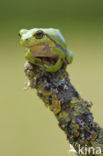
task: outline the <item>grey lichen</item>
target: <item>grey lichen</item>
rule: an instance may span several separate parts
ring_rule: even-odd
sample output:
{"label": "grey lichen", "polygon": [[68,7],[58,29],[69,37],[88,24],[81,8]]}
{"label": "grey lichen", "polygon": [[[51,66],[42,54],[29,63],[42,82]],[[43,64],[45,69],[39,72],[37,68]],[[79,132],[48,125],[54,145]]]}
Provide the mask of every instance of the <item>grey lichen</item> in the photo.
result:
{"label": "grey lichen", "polygon": [[[60,69],[59,71],[55,73],[51,73],[47,72],[41,68],[32,64],[28,63],[26,63],[24,69],[25,73],[29,80],[29,85],[31,88],[35,88],[37,91],[37,95],[42,99],[46,106],[50,108],[50,109],[55,115],[58,121],[59,125],[59,126],[66,134],[67,138],[69,142],[74,148],[77,152],[78,155],[78,145],[82,145],[80,146],[83,147],[86,145],[89,147],[95,147],[93,148],[100,147],[102,151],[103,147],[103,129],[95,122],[94,121],[93,115],[90,110],[91,105],[92,107],[92,102],[88,100],[84,100],[76,90],[73,86],[70,81],[69,76],[65,69],[65,68]],[[87,155],[94,155],[96,154],[92,154],[92,150],[90,154],[84,154]],[[82,155],[82,154],[83,153],[79,154]],[[103,154],[99,154],[102,155],[103,155]]]}

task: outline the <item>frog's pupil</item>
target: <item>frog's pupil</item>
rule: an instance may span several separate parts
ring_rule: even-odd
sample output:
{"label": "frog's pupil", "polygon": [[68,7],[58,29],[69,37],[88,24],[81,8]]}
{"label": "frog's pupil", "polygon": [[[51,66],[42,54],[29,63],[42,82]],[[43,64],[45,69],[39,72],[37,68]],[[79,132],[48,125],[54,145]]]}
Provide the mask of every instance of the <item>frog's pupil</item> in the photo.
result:
{"label": "frog's pupil", "polygon": [[40,30],[36,32],[34,36],[35,36],[36,39],[41,39],[42,38],[44,34],[43,31]]}

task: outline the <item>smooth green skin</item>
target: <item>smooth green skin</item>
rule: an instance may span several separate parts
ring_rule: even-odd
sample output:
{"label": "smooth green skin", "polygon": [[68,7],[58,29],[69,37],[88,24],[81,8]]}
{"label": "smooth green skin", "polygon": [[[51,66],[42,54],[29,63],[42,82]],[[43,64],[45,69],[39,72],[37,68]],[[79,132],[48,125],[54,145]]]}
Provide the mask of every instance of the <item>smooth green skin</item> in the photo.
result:
{"label": "smooth green skin", "polygon": [[[71,63],[73,59],[73,55],[71,51],[68,49],[65,41],[61,33],[58,29],[48,28],[35,28],[33,29],[28,30],[24,29],[20,30],[19,34],[20,34],[21,38],[20,41],[21,45],[25,47],[26,48],[26,52],[25,56],[28,61],[33,64],[35,64],[39,66],[44,68],[46,71],[51,72],[55,72],[59,70],[62,66],[63,62],[67,62],[69,64]],[[41,47],[41,44],[45,44],[49,47],[51,47],[50,50],[51,53],[54,53],[58,55],[58,59],[55,65],[51,65],[47,66],[46,64],[40,64],[41,60],[41,59],[34,57],[32,57],[30,49],[31,47],[36,45],[39,51],[40,51]],[[42,30],[44,33],[45,34],[42,39],[36,39],[34,35],[38,30]]]}

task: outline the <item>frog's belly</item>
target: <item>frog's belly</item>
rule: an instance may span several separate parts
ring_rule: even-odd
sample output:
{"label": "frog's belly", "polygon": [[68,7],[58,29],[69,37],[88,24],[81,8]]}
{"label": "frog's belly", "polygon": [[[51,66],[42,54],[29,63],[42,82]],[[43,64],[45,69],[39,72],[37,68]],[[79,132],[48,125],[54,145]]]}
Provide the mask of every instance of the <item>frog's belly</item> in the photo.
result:
{"label": "frog's belly", "polygon": [[33,57],[48,57],[57,58],[58,56],[56,53],[51,51],[51,47],[47,46],[49,45],[44,45],[38,46],[38,45],[31,48],[30,49],[31,53]]}

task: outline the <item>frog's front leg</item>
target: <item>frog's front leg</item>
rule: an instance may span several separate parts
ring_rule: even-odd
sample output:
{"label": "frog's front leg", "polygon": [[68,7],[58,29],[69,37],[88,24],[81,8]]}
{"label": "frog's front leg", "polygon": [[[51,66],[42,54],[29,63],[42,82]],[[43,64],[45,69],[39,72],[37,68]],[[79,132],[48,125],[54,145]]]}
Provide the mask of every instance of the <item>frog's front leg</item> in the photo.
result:
{"label": "frog's front leg", "polygon": [[51,50],[52,53],[55,53],[62,58],[65,58],[65,52],[61,49],[55,46],[56,47],[52,47]]}
{"label": "frog's front leg", "polygon": [[42,61],[38,58],[32,57],[32,55],[29,49],[28,50],[27,48],[25,57],[30,63],[35,64],[40,63]]}
{"label": "frog's front leg", "polygon": [[63,62],[61,58],[59,58],[55,65],[49,65],[51,66],[44,65],[44,66],[46,69],[46,71],[51,72],[56,72],[62,67],[63,63]]}
{"label": "frog's front leg", "polygon": [[[56,65],[49,65],[51,66],[44,65],[44,66],[46,69],[46,71],[51,72],[57,72],[62,66],[64,61],[62,60],[65,58],[65,54],[64,53],[61,49],[56,47],[52,47],[51,50],[52,53],[56,53],[58,55],[58,59],[56,63],[54,64]],[[53,59],[53,58],[52,57],[52,59]]]}

